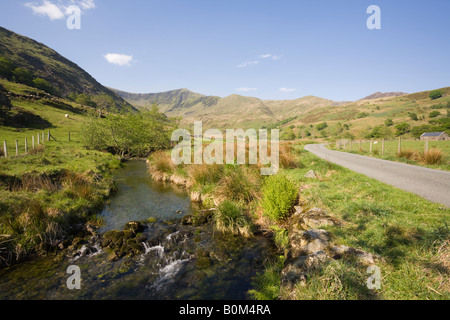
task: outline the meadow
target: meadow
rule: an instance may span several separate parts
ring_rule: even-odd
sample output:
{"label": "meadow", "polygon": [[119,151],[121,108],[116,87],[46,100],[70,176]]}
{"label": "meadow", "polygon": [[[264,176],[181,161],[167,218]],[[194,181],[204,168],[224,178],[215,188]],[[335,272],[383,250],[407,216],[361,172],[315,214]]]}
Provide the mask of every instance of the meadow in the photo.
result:
{"label": "meadow", "polygon": [[369,156],[392,161],[399,161],[415,165],[423,166],[429,168],[450,171],[450,140],[444,141],[428,141],[428,150],[440,150],[440,156],[436,163],[432,164],[433,161],[428,161],[424,159],[425,147],[425,141],[413,140],[402,140],[401,145],[402,153],[398,154],[398,140],[385,141],[384,156],[382,153],[382,139],[372,140],[372,154],[370,151],[370,141],[365,141],[361,143],[361,150],[360,147],[359,141],[354,141],[352,145],[348,141],[345,146],[342,143],[338,149],[335,144],[329,145],[329,148],[336,150]]}

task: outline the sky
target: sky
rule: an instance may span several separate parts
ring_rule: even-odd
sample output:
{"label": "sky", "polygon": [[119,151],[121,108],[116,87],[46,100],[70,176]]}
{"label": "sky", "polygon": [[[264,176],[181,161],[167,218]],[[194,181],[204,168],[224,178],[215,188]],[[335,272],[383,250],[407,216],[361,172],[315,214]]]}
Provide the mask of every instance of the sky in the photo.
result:
{"label": "sky", "polygon": [[[77,64],[106,86],[134,93],[152,93],[184,88],[203,94],[223,97],[233,94],[238,94],[266,99],[296,99],[310,94],[335,101],[354,101],[378,91],[384,92],[399,91],[410,93],[450,86],[450,0],[341,0],[127,0],[0,0],[0,26],[43,43]],[[370,5],[377,5],[380,12],[380,29],[368,29],[367,22],[375,12],[367,12]],[[67,10],[72,5],[80,9],[80,29],[68,29],[67,22],[75,11]]]}

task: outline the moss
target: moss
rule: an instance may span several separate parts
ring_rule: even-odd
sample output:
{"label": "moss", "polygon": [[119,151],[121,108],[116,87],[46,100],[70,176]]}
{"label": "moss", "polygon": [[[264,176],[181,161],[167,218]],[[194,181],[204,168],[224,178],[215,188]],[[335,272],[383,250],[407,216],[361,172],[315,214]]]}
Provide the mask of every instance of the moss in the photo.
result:
{"label": "moss", "polygon": [[210,267],[211,266],[211,262],[210,258],[206,257],[200,257],[197,259],[196,266],[197,268],[201,269],[205,269]]}

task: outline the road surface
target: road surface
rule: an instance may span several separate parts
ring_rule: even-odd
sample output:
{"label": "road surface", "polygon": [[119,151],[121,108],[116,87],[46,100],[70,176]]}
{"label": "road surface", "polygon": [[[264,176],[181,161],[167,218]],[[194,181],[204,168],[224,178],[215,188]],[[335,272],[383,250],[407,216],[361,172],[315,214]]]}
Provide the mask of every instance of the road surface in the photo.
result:
{"label": "road surface", "polygon": [[390,161],[354,154],[329,150],[322,144],[306,145],[304,149],[310,152],[321,158],[372,178],[418,195],[433,202],[442,204],[450,208],[450,172],[426,168],[398,162]]}

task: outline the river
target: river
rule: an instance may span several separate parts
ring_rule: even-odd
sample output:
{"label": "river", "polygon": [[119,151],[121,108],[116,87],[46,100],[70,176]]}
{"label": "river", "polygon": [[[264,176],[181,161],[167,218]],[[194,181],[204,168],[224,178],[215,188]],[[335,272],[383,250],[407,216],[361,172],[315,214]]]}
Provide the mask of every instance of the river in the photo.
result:
{"label": "river", "polygon": [[[275,255],[273,243],[265,237],[257,236],[250,239],[215,233],[211,222],[201,226],[182,225],[181,217],[199,209],[192,206],[187,191],[168,184],[153,181],[150,177],[144,161],[131,161],[115,173],[118,189],[100,214],[105,224],[97,231],[101,234],[111,230],[123,230],[124,225],[130,221],[151,221],[144,232],[148,239],[141,244],[145,250],[142,254],[113,261],[109,258],[110,252],[99,244],[95,245],[96,251],[83,255],[83,248],[75,255],[63,251],[16,265],[0,271],[0,300],[12,299],[17,300],[116,300],[175,300],[179,299],[204,300],[240,300],[249,299],[248,290],[252,289],[252,278],[264,269],[264,263]],[[78,266],[81,271],[81,289],[69,290],[66,282],[70,276],[67,272],[68,267],[73,265]]]}

